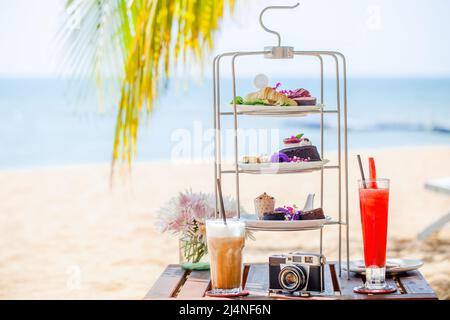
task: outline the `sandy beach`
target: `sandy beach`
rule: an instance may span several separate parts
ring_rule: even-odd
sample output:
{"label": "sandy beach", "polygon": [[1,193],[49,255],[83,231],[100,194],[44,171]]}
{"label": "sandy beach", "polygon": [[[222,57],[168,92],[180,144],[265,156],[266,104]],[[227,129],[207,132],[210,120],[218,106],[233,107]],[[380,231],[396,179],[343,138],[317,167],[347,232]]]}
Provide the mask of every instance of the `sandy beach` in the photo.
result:
{"label": "sandy beach", "polygon": [[[157,232],[154,226],[156,210],[171,197],[188,188],[197,191],[212,192],[212,166],[207,164],[182,164],[136,163],[131,176],[110,188],[109,180],[110,166],[102,165],[7,170],[0,171],[0,281],[0,299],[141,299],[168,263],[178,263],[178,243],[175,237]],[[417,233],[450,210],[450,197],[423,189],[425,181],[450,175],[450,146],[430,146],[426,147],[412,147],[360,152],[364,156],[375,156],[379,175],[391,178],[391,198],[389,224],[388,257],[419,258],[426,263],[421,270],[441,299],[450,299],[450,225],[424,243],[416,240]],[[242,175],[242,201],[245,208],[251,212],[253,198],[264,191],[274,196],[280,204],[303,203],[308,192],[319,192],[319,173],[307,173],[282,177],[273,175],[263,177],[250,175]],[[317,230],[304,233],[255,233],[256,241],[246,242],[245,261],[266,261],[269,253],[280,253],[295,249],[306,250],[317,250]],[[359,173],[353,152],[350,158],[350,237],[352,258],[362,258],[362,246],[356,185]],[[337,217],[336,206],[337,199],[336,174],[330,170],[327,174],[324,211],[329,215]],[[332,260],[337,258],[337,225],[326,228],[324,247],[327,258]],[[224,180],[224,193],[234,195],[232,176]],[[336,154],[329,154],[328,159],[335,160]]]}

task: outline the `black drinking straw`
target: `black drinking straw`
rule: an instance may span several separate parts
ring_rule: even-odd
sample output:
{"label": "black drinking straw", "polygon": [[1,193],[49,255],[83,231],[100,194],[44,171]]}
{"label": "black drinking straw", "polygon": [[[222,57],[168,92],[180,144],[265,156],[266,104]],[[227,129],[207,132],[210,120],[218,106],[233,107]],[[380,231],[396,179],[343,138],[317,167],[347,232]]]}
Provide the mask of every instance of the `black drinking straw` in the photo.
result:
{"label": "black drinking straw", "polygon": [[220,205],[220,209],[225,226],[227,224],[226,219],[224,204],[223,199],[221,187],[220,179],[217,179],[217,184],[219,199]]}
{"label": "black drinking straw", "polygon": [[359,154],[358,153],[357,157],[359,165],[361,175],[362,179],[363,187],[364,189],[367,188],[365,180],[365,177],[363,168],[361,158]]}

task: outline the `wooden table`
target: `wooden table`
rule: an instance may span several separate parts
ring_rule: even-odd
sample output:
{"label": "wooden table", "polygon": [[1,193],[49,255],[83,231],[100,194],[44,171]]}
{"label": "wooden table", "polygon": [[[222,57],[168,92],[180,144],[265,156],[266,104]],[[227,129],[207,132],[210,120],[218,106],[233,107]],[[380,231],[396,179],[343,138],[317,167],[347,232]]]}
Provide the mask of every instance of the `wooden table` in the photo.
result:
{"label": "wooden table", "polygon": [[[400,275],[387,278],[387,282],[391,283],[397,287],[397,292],[392,294],[380,295],[367,295],[354,293],[352,288],[363,283],[364,278],[355,274],[351,273],[350,279],[347,279],[347,274],[343,270],[342,277],[337,276],[337,266],[333,261],[327,264],[325,271],[325,292],[315,294],[310,297],[297,297],[268,293],[268,263],[246,264],[244,268],[243,279],[243,287],[250,292],[249,296],[239,299],[330,299],[334,300],[341,299],[409,299],[413,300],[420,299],[435,300],[437,297],[427,282],[419,271],[410,272]],[[210,287],[210,275],[209,271],[191,271],[185,270],[179,265],[169,265],[157,280],[144,299],[210,299],[205,297],[205,293]]]}

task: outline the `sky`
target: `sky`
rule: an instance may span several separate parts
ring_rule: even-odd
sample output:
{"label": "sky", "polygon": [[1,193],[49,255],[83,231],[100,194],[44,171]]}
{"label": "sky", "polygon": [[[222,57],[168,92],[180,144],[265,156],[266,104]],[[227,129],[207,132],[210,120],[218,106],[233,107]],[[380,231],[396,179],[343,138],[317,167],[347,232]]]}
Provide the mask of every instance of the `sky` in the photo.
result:
{"label": "sky", "polygon": [[[277,10],[266,12],[265,21],[268,27],[279,30],[282,36],[282,44],[293,46],[297,50],[336,50],[345,54],[349,62],[349,74],[353,76],[368,77],[450,77],[450,18],[450,1],[446,0],[313,0],[302,0],[298,8],[289,11]],[[66,0],[0,0],[0,77],[49,77],[58,75],[57,63],[61,58],[57,49],[56,34],[61,26],[61,20],[64,14],[63,6]],[[227,15],[221,25],[221,29],[216,35],[216,44],[213,55],[219,52],[230,51],[261,50],[265,46],[276,44],[276,37],[262,30],[258,22],[258,14],[266,5],[281,4],[292,5],[295,1],[237,0],[236,13],[231,17]],[[242,74],[253,74],[255,69],[261,68],[259,60],[243,60],[239,67]],[[281,70],[281,64],[273,62],[264,67],[268,72]],[[283,73],[296,73],[296,68],[283,68]],[[305,72],[313,72],[306,67]]]}

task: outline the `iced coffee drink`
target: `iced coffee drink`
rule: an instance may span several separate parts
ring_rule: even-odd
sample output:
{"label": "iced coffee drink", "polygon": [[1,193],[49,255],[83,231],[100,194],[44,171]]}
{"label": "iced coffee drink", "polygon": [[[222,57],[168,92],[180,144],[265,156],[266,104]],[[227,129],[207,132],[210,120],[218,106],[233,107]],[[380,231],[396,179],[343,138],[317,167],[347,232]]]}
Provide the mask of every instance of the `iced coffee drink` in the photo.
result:
{"label": "iced coffee drink", "polygon": [[243,222],[236,220],[227,220],[226,224],[221,220],[206,220],[207,243],[210,260],[210,264],[212,288],[212,293],[217,294],[237,294],[241,292],[242,266],[242,253],[245,243],[245,226]]}

